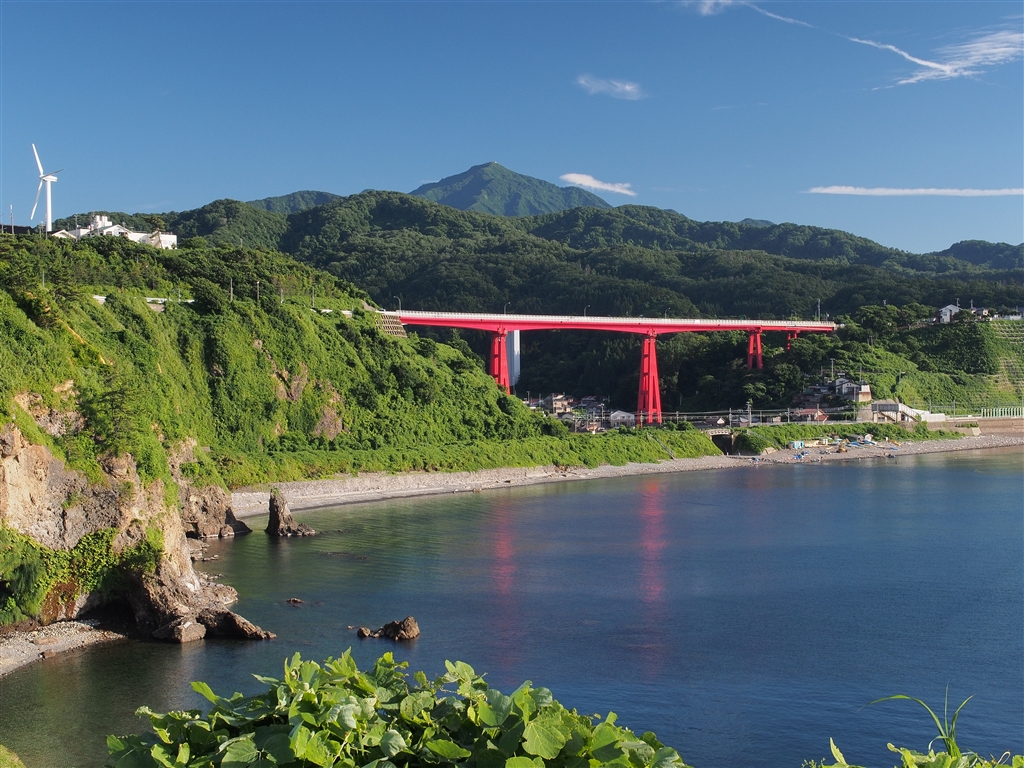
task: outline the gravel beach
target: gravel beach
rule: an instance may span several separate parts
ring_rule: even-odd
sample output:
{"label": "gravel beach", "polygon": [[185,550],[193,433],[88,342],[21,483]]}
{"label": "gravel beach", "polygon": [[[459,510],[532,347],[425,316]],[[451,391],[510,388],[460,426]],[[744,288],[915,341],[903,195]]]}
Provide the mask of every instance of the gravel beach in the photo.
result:
{"label": "gravel beach", "polygon": [[[796,450],[783,450],[755,459],[749,456],[714,456],[618,466],[605,465],[592,469],[579,467],[561,469],[553,466],[494,469],[471,472],[434,473],[416,472],[395,474],[373,473],[331,479],[291,482],[273,484],[283,493],[292,511],[400,498],[451,493],[471,492],[555,482],[729,468],[740,466],[835,461],[853,461],[928,453],[959,451],[1024,445],[1024,435],[981,435],[958,439],[902,442],[900,446],[883,443],[874,446],[852,447],[845,453],[838,453],[835,448],[809,447],[804,458],[795,458]],[[268,513],[269,486],[262,488],[242,488],[232,494],[234,514],[240,519]]]}
{"label": "gravel beach", "polygon": [[13,631],[7,634],[0,635],[0,678],[16,669],[61,653],[100,643],[125,640],[125,636],[112,631],[100,629],[90,620],[60,622],[26,632]]}

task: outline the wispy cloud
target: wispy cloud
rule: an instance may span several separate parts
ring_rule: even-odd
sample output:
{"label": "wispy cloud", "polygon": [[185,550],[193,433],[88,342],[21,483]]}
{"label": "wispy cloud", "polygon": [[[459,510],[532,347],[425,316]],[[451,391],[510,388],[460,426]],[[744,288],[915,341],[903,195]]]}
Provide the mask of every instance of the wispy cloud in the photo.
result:
{"label": "wispy cloud", "polygon": [[631,184],[627,183],[610,183],[601,181],[588,174],[569,173],[560,176],[560,179],[576,186],[635,197],[637,193],[631,189]]}
{"label": "wispy cloud", "polygon": [[958,197],[978,197],[1019,196],[1024,195],[1024,188],[986,189],[924,188],[895,188],[879,187],[871,188],[848,186],[827,186],[808,189],[807,193],[818,194],[868,196],[935,196]]}
{"label": "wispy cloud", "polygon": [[809,23],[788,17],[782,16],[766,10],[753,3],[746,0],[696,0],[696,2],[691,1],[683,2],[686,6],[694,8],[700,16],[713,16],[721,13],[729,7],[740,6],[749,8],[767,17],[788,23],[811,28],[815,28]]}
{"label": "wispy cloud", "polygon": [[937,62],[916,57],[893,45],[852,37],[846,38],[854,42],[892,52],[919,66],[914,73],[897,81],[899,85],[912,84],[932,80],[945,80],[982,74],[986,67],[1008,63],[1021,58],[1024,53],[1024,33],[1014,30],[1003,30],[981,34],[965,43],[947,46],[938,50]]}
{"label": "wispy cloud", "polygon": [[[983,74],[987,68],[1015,61],[1024,57],[1024,34],[1017,28],[978,33],[974,38],[964,43],[946,46],[937,50],[933,60],[918,57],[892,44],[840,34],[838,36],[855,43],[894,53],[917,66],[917,70],[897,81],[898,86],[934,80],[946,80]],[[771,12],[748,0],[684,0],[684,6],[695,8],[701,16],[714,16],[731,7],[748,8],[769,18],[812,29],[818,29],[813,25],[803,21]]]}
{"label": "wispy cloud", "polygon": [[576,82],[590,94],[606,94],[615,98],[629,100],[636,100],[642,98],[645,94],[640,84],[628,81],[596,78],[585,74],[579,76]]}

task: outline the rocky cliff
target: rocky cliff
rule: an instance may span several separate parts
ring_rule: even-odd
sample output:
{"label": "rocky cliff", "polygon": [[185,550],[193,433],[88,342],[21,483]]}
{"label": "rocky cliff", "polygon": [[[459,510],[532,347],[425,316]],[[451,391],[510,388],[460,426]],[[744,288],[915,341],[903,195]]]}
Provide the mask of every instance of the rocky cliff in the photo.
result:
{"label": "rocky cliff", "polygon": [[[29,619],[44,624],[76,618],[106,603],[118,602],[129,605],[139,631],[161,639],[184,642],[210,635],[246,638],[273,637],[226,608],[237,598],[234,589],[205,580],[193,569],[183,517],[160,479],[143,485],[131,455],[109,456],[100,461],[103,475],[99,482],[71,469],[45,446],[31,444],[14,423],[0,427],[0,616],[6,622]],[[190,510],[189,527],[195,535],[207,535],[214,526],[218,533],[234,532],[229,497],[226,505],[215,503],[226,493],[185,487],[185,507]]]}

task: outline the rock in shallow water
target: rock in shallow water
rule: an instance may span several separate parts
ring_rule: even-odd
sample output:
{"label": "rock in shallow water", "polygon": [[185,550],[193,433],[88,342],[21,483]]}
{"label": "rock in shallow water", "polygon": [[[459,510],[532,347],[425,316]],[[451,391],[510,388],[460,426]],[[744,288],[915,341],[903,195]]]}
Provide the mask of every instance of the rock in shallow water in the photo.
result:
{"label": "rock in shallow water", "polygon": [[304,524],[296,523],[283,496],[277,488],[272,490],[269,503],[269,517],[266,534],[283,537],[290,536],[311,536],[316,534],[315,530]]}
{"label": "rock in shallow water", "polygon": [[368,627],[359,627],[356,634],[360,638],[383,638],[395,640],[411,640],[417,638],[420,634],[420,630],[414,617],[409,616],[401,621],[393,621],[372,632]]}

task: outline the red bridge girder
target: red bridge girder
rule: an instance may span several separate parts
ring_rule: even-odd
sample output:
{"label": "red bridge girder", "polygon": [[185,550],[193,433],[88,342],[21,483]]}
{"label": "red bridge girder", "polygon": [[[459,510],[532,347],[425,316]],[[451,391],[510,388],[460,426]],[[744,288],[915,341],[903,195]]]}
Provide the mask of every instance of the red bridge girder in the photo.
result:
{"label": "red bridge girder", "polygon": [[396,315],[403,325],[422,325],[484,330],[492,333],[489,369],[498,386],[506,392],[510,391],[506,341],[508,330],[598,330],[644,334],[637,410],[645,423],[661,423],[661,400],[656,355],[656,337],[660,334],[687,332],[748,331],[747,368],[763,368],[762,332],[786,332],[786,349],[799,333],[828,333],[836,330],[836,324],[827,322],[654,318],[488,314],[401,310],[384,314]]}

